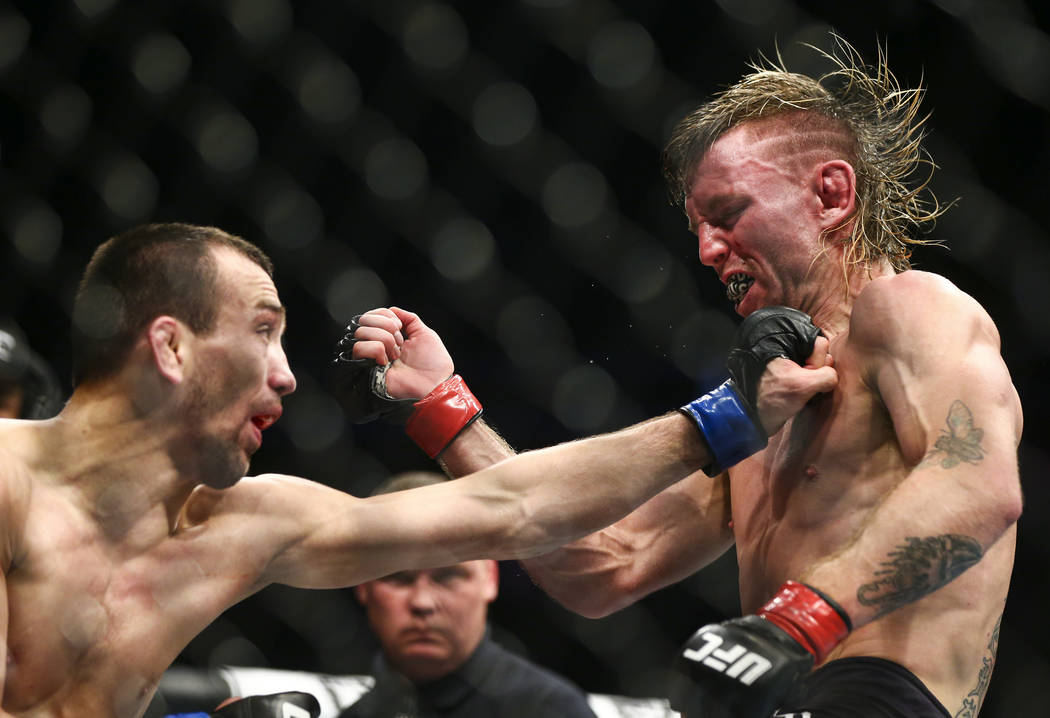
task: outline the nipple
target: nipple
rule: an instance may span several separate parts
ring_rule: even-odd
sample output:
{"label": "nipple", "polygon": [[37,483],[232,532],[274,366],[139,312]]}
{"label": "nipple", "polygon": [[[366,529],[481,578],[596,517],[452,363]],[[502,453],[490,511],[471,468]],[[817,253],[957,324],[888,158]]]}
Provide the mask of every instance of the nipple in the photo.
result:
{"label": "nipple", "polygon": [[819,473],[817,468],[814,464],[810,464],[805,467],[804,474],[808,480],[813,481],[817,479]]}

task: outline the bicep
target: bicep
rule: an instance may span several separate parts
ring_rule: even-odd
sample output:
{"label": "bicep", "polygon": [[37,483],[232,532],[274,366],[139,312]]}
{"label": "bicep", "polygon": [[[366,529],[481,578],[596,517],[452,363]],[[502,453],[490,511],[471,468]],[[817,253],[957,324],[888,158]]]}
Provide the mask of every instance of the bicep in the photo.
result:
{"label": "bicep", "polygon": [[897,338],[878,364],[875,385],[889,413],[905,459],[914,465],[924,460],[940,460],[951,464],[1014,460],[1021,429],[1020,405],[1005,364],[999,352],[998,336],[989,318],[981,310],[964,306],[953,325],[917,327],[915,340]]}
{"label": "bicep", "polygon": [[[265,572],[265,580],[306,588],[329,588],[350,586],[400,570],[431,567],[456,563],[488,554],[485,544],[495,530],[484,524],[490,512],[479,512],[476,504],[482,499],[460,490],[451,482],[362,499],[316,483],[290,477],[276,477],[276,486],[267,498],[264,515],[270,526],[273,555]],[[475,516],[475,521],[465,521],[464,516]]]}

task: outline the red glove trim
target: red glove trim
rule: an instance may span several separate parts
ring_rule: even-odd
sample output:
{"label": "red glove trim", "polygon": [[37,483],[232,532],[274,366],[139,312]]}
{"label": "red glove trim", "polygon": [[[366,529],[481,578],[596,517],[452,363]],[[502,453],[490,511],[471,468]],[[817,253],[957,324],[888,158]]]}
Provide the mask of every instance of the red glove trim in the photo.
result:
{"label": "red glove trim", "polygon": [[833,648],[847,636],[850,630],[848,618],[841,609],[834,605],[815,590],[804,584],[788,580],[768,603],[759,610],[758,615],[782,629],[811,653],[815,659],[815,665],[821,664]]}
{"label": "red glove trim", "polygon": [[436,387],[425,397],[414,404],[415,409],[406,422],[406,432],[432,459],[440,454],[462,430],[476,419],[482,412],[481,404],[472,393],[459,375],[452,375]]}

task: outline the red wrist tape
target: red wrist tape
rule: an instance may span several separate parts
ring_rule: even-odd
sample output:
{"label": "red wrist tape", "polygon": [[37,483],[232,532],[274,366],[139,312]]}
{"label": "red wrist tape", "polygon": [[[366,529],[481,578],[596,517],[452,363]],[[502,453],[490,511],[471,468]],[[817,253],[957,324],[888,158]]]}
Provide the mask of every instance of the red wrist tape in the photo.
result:
{"label": "red wrist tape", "polygon": [[787,581],[773,598],[759,610],[758,615],[782,629],[814,656],[816,665],[822,663],[833,648],[846,637],[851,629],[848,618],[844,612],[814,589],[802,583]]}
{"label": "red wrist tape", "polygon": [[425,397],[414,404],[415,409],[406,422],[405,431],[430,458],[434,458],[443,451],[459,433],[482,413],[481,404],[472,393],[459,375],[452,375],[436,387]]}

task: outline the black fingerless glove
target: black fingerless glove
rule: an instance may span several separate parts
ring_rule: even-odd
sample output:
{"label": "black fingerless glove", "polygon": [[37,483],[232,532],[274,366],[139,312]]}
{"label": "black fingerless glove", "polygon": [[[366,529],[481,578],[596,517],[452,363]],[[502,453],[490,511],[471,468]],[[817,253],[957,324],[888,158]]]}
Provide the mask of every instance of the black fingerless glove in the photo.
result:
{"label": "black fingerless glove", "polygon": [[816,338],[821,335],[821,330],[813,324],[810,316],[798,310],[781,306],[770,306],[758,310],[750,314],[737,329],[733,348],[729,352],[727,360],[728,369],[740,393],[753,407],[757,407],[757,385],[767,364],[774,358],[783,357],[803,366],[813,350]]}
{"label": "black fingerless glove", "polygon": [[716,389],[684,406],[679,410],[694,421],[703,435],[712,455],[712,462],[702,469],[709,475],[714,476],[767,446],[768,437],[757,411],[757,389],[759,380],[767,364],[775,357],[785,357],[801,365],[809,357],[820,331],[805,313],[787,307],[773,306],[755,311],[744,320],[738,329],[727,362],[731,378]]}
{"label": "black fingerless glove", "polygon": [[338,344],[336,356],[331,363],[332,385],[346,416],[352,423],[361,424],[380,418],[403,425],[413,410],[413,406],[417,399],[395,399],[386,392],[385,375],[390,364],[380,367],[372,359],[353,359],[353,346],[358,340],[353,336],[360,325],[358,321],[361,315],[356,315],[350,321],[343,337]]}

